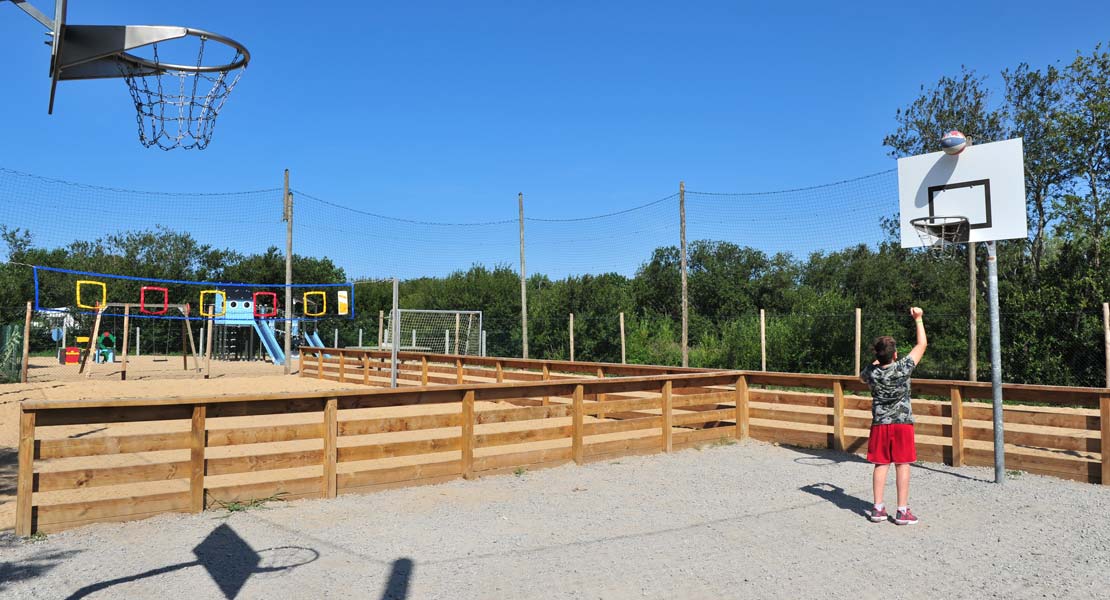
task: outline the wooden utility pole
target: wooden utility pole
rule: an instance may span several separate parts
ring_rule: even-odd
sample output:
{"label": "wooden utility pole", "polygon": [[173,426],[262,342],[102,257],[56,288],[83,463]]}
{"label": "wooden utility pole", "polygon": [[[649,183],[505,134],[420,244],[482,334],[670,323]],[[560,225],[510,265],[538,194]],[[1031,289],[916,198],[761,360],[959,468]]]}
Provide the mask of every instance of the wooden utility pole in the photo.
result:
{"label": "wooden utility pole", "polygon": [[518,193],[519,223],[520,266],[521,299],[522,303],[521,315],[522,327],[522,357],[527,360],[529,356],[528,340],[527,313],[526,273],[525,264],[524,226],[523,193]]}
{"label": "wooden utility pole", "polygon": [[969,337],[968,380],[977,381],[977,268],[975,255],[976,242],[968,243],[969,300]]}
{"label": "wooden utility pole", "polygon": [[293,197],[289,187],[289,170],[285,169],[284,173],[283,196],[283,219],[286,223],[285,292],[285,317],[284,350],[285,357],[284,364],[284,373],[288,375],[291,371],[290,359],[292,342],[292,311],[293,307],[292,294],[292,247],[293,225]]}
{"label": "wooden utility pole", "polygon": [[20,379],[21,383],[27,383],[28,379],[30,334],[32,314],[32,302],[28,301],[26,307],[25,324],[23,332],[23,341]]}
{"label": "wooden utility pole", "polygon": [[574,330],[574,314],[570,312],[569,319],[569,345],[570,361],[573,362],[575,361],[575,353]]}
{"label": "wooden utility pole", "polygon": [[686,238],[685,195],[684,181],[680,181],[679,192],[680,226],[680,241],[681,301],[682,323],[681,339],[682,351],[682,367],[688,367],[689,362],[688,333],[688,306],[687,283],[687,247]]}
{"label": "wooden utility pole", "polygon": [[125,381],[127,377],[128,354],[129,344],[129,332],[130,310],[130,304],[125,304],[124,309],[124,315],[123,334],[121,358],[121,381]]}
{"label": "wooden utility pole", "polygon": [[[1104,345],[1105,369],[1106,387],[1110,388],[1110,304],[1102,303],[1104,327]],[[1105,442],[1110,446],[1110,439]],[[1103,482],[1110,484],[1110,482]]]}
{"label": "wooden utility pole", "polygon": [[624,313],[620,311],[619,316],[620,335],[621,355],[621,363],[626,365],[626,347],[625,328]]}

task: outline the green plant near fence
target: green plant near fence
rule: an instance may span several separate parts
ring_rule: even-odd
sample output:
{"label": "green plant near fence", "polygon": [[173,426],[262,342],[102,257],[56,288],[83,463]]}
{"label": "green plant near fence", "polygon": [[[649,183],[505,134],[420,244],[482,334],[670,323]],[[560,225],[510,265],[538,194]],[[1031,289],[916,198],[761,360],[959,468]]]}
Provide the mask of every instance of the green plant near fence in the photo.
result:
{"label": "green plant near fence", "polygon": [[0,383],[13,383],[19,381],[22,356],[22,328],[17,324],[0,325]]}

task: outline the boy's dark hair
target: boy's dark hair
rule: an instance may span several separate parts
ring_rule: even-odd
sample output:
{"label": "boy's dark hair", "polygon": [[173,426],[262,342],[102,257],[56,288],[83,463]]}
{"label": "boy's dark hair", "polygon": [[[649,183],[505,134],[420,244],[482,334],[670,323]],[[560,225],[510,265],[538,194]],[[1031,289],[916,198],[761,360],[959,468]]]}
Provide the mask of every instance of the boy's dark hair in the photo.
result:
{"label": "boy's dark hair", "polygon": [[881,336],[875,339],[873,346],[876,360],[882,365],[890,364],[893,360],[894,355],[896,351],[896,343],[894,338],[890,336]]}

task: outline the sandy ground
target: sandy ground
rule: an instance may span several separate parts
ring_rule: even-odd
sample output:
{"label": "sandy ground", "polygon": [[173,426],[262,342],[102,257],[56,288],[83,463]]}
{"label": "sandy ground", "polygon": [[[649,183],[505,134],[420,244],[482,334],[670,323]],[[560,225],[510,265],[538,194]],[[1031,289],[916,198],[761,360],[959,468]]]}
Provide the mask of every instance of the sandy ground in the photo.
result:
{"label": "sandy ground", "polygon": [[850,454],[748,443],[603,462],[361,495],[273,504],[270,508],[232,514],[164,515],[140,522],[95,525],[52,535],[40,542],[21,542],[10,536],[0,541],[0,593],[6,598],[153,597],[186,590],[197,598],[445,598],[853,598],[1101,598],[1110,582],[1110,488],[1025,474],[995,486],[990,469],[918,464],[913,469],[911,505],[922,520],[913,527],[869,523],[861,514],[870,499],[870,466]]}

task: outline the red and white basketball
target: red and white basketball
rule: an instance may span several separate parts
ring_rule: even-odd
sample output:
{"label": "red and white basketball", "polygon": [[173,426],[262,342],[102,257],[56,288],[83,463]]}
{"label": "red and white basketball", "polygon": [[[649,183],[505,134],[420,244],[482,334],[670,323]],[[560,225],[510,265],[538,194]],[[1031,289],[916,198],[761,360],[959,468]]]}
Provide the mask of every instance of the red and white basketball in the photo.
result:
{"label": "red and white basketball", "polygon": [[969,145],[965,135],[956,130],[951,130],[942,137],[941,142],[942,150],[949,155],[958,155]]}

